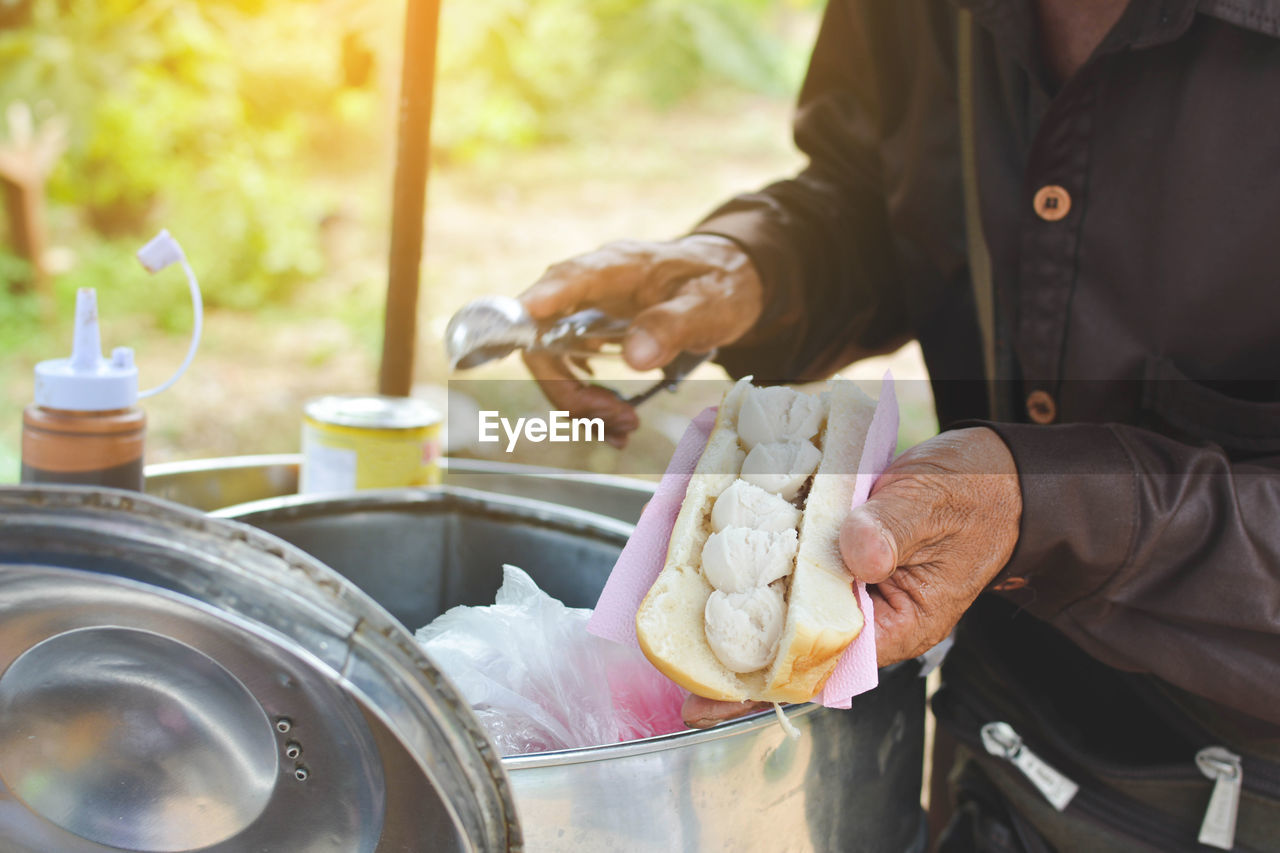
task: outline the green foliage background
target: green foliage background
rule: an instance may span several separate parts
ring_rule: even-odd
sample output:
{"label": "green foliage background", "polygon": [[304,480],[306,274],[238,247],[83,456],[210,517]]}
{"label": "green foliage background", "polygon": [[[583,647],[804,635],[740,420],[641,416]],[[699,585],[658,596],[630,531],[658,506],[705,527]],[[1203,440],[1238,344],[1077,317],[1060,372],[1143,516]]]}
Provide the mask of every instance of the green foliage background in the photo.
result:
{"label": "green foliage background", "polygon": [[709,83],[777,95],[787,95],[798,83],[806,48],[787,40],[787,14],[817,5],[816,0],[577,0],[488,0],[482,3],[444,2],[442,25],[440,107],[437,136],[444,150],[462,155],[487,145],[529,143],[570,134],[612,115],[621,104],[671,106]]}
{"label": "green foliage background", "polygon": [[[183,288],[156,289],[135,273],[130,256],[160,226],[171,229],[198,263],[210,308],[254,309],[290,301],[300,283],[323,274],[319,222],[343,206],[385,218],[389,195],[403,6],[345,0],[29,0],[0,7],[0,107],[23,99],[41,119],[58,113],[71,119],[70,146],[49,183],[51,242],[72,248],[76,261],[57,280],[58,316],[66,317],[75,287],[111,284],[115,309],[148,314],[163,326],[183,327],[189,317]],[[811,0],[444,0],[434,136],[438,164],[574,136],[626,109],[673,106],[709,83],[777,94],[792,90],[800,77],[805,50],[786,38],[788,16],[817,3]],[[23,270],[7,249],[0,249],[0,338],[8,349],[40,333],[37,310],[3,285]],[[374,71],[352,85],[343,40],[353,42]]]}

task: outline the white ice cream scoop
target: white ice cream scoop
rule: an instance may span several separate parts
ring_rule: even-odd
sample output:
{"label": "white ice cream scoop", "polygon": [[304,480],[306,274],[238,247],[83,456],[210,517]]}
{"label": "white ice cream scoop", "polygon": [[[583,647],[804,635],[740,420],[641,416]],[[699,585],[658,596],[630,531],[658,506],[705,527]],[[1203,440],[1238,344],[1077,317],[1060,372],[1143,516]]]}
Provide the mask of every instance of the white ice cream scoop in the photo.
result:
{"label": "white ice cream scoop", "polygon": [[798,536],[795,530],[773,532],[737,527],[731,527],[710,535],[702,549],[702,568],[705,575],[715,589],[728,593],[746,592],[760,586],[765,586],[792,573],[798,545]]}
{"label": "white ice cream scoop", "polygon": [[784,441],[758,444],[745,457],[741,471],[741,479],[790,501],[798,495],[805,482],[816,470],[821,461],[821,453],[810,441]]}
{"label": "white ice cream scoop", "polygon": [[742,404],[737,427],[742,444],[749,450],[760,444],[792,440],[811,440],[819,433],[826,413],[826,408],[821,397],[779,386],[751,390]]}
{"label": "white ice cream scoop", "polygon": [[708,599],[704,612],[704,624],[708,643],[716,657],[731,671],[742,673],[753,672],[767,666],[775,657],[785,618],[785,604],[782,593],[773,586],[764,586],[745,593],[726,593],[714,590]]}
{"label": "white ice cream scoop", "polygon": [[775,532],[796,529],[801,519],[801,512],[782,498],[738,478],[716,498],[711,515],[712,530],[718,532],[728,528],[739,527]]}

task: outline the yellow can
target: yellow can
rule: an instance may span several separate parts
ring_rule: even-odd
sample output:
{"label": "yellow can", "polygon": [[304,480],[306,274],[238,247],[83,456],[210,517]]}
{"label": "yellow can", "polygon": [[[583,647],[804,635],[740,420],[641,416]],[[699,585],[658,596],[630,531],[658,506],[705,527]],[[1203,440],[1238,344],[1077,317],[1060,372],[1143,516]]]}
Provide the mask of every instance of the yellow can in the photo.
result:
{"label": "yellow can", "polygon": [[333,492],[436,484],[440,482],[440,413],[424,401],[413,398],[372,395],[323,396],[309,401],[305,405],[302,433],[302,463],[299,492],[304,493]]}

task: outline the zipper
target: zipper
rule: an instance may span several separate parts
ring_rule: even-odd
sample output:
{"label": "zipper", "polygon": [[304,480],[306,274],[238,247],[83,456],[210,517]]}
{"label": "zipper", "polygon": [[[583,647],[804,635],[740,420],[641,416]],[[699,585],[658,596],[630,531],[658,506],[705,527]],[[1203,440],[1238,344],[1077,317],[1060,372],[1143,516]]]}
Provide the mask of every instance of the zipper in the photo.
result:
{"label": "zipper", "polygon": [[1214,782],[1212,793],[1203,820],[1198,837],[1199,843],[1225,850],[1233,849],[1238,815],[1239,802],[1243,783],[1243,771],[1241,757],[1220,746],[1210,746],[1199,751],[1195,759],[1197,767],[1203,774]]}
{"label": "zipper", "polygon": [[1002,722],[991,722],[982,726],[980,733],[983,744],[989,753],[1008,761],[1021,771],[1058,812],[1062,812],[1078,792],[1078,785],[1042,759],[1025,746],[1021,738],[1009,724]]}
{"label": "zipper", "polygon": [[[947,727],[959,740],[1018,767],[1020,776],[1059,811],[1095,821],[1126,837],[1163,853],[1182,851],[1189,853],[1202,849],[1187,836],[1172,827],[1167,817],[1158,811],[1119,792],[1109,791],[1104,794],[1079,787],[1078,783],[1030,750],[1011,726],[999,721],[984,723],[974,714],[982,709],[955,707],[955,701],[946,701],[945,690],[934,699],[935,715],[940,707],[954,725]],[[1022,765],[1011,755],[1015,753],[1021,755]],[[1055,800],[1064,803],[1060,808]]]}

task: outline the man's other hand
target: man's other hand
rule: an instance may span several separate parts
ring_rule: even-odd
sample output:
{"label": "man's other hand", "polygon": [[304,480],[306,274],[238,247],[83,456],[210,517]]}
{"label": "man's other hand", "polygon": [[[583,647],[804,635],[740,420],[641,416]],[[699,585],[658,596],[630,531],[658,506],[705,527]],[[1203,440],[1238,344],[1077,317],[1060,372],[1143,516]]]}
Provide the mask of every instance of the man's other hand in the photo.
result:
{"label": "man's other hand", "polygon": [[[879,667],[916,657],[946,637],[972,602],[1008,562],[1017,541],[1022,509],[1021,491],[1015,464],[1004,442],[990,429],[976,428],[948,432],[916,446],[894,461],[876,482],[869,501],[850,513],[841,529],[840,544],[844,562],[854,578],[866,582],[874,605],[877,655]],[[686,724],[701,729],[765,707],[765,703],[730,703],[689,696],[681,712]]]}
{"label": "man's other hand", "polygon": [[[619,241],[553,266],[519,298],[532,317],[541,322],[594,306],[613,316],[632,318],[623,343],[623,357],[631,368],[642,371],[662,367],[682,351],[706,352],[739,339],[757,323],[763,309],[763,288],[750,258],[732,241],[711,235],[693,235],[670,242]],[[600,417],[606,422],[606,439],[620,448],[639,424],[635,410],[606,389],[581,382],[562,358],[544,353],[524,354],[524,361],[551,403],[577,417]]]}
{"label": "man's other hand", "polygon": [[946,637],[972,602],[1008,562],[1018,538],[1022,507],[1021,491],[1015,463],[1006,445],[991,429],[975,428],[947,432],[916,446],[894,461],[877,481],[867,502],[849,514],[841,530],[840,543],[845,565],[856,579],[866,582],[874,605],[878,662],[880,667],[918,656]]}
{"label": "man's other hand", "polygon": [[682,706],[682,717],[686,726],[693,728],[707,728],[769,707],[771,703],[756,701],[730,702],[713,700],[691,694],[685,700]]}

